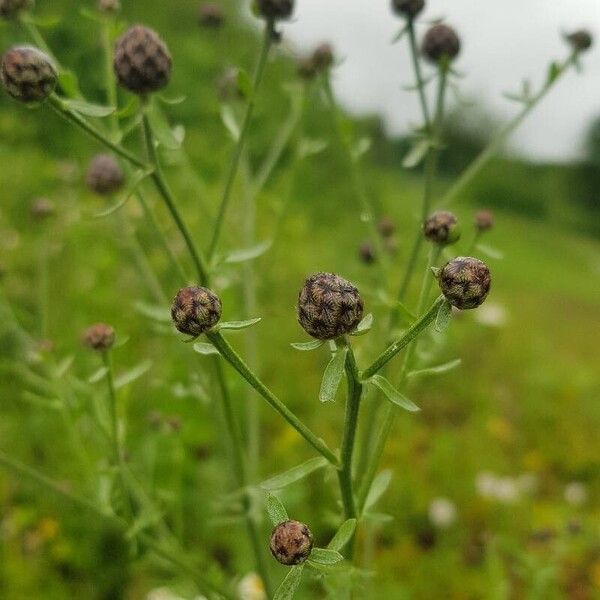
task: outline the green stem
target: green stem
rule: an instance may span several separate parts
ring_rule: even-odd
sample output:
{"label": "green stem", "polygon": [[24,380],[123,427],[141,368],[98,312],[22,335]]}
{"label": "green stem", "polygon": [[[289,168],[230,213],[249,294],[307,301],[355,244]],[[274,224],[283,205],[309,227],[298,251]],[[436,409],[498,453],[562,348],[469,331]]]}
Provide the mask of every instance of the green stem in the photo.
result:
{"label": "green stem", "polygon": [[334,466],[338,466],[339,462],[335,454],[328,448],[324,442],[313,433],[308,428],[282,401],[278,399],[252,371],[221,334],[213,331],[206,334],[208,338],[222,355],[230,364],[270,405],[276,411],[312,446]]}
{"label": "green stem", "polygon": [[41,237],[39,251],[39,273],[40,295],[40,333],[42,339],[48,339],[49,333],[49,319],[50,297],[49,289],[50,285],[49,266],[49,237],[45,230]]}
{"label": "green stem", "polygon": [[422,74],[420,55],[416,38],[416,34],[413,19],[408,19],[407,28],[410,51],[421,107],[423,117],[426,129],[430,130],[431,126],[431,122],[426,94],[425,93],[425,81]]}
{"label": "green stem", "polygon": [[153,171],[151,176],[169,211],[186,244],[196,270],[199,281],[202,285],[207,285],[209,280],[209,273],[204,258],[197,249],[193,241],[190,233],[185,223],[178,210],[172,193],[163,175],[156,149],[155,142],[147,112],[144,108],[142,118],[143,129],[145,137],[148,156],[153,168]]}
{"label": "green stem", "polygon": [[251,94],[247,104],[245,113],[227,177],[210,243],[208,248],[207,257],[210,262],[214,257],[222,231],[226,214],[231,198],[234,184],[236,179],[254,111],[257,93],[264,74],[268,56],[273,40],[273,22],[269,19],[265,25],[263,40],[257,65],[253,77]]}

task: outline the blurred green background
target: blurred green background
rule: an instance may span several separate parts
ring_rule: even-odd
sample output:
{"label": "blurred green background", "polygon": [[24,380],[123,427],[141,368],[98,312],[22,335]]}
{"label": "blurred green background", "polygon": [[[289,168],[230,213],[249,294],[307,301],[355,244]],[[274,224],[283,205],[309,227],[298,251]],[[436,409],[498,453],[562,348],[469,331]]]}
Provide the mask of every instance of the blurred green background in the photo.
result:
{"label": "blurred green background", "polygon": [[[368,597],[409,599],[600,598],[600,464],[598,438],[600,419],[598,320],[600,305],[600,231],[598,126],[590,128],[588,159],[578,164],[548,165],[496,158],[453,207],[463,224],[464,240],[447,252],[460,255],[469,246],[474,211],[487,207],[497,214],[496,226],[483,242],[504,256],[487,259],[494,276],[493,291],[483,308],[455,319],[446,340],[432,340],[437,362],[462,357],[461,368],[439,378],[412,383],[410,395],[423,411],[399,415],[384,460],[394,477],[369,526],[368,552],[378,567],[367,580]],[[85,382],[99,368],[98,357],[80,347],[81,330],[97,320],[112,323],[125,344],[113,353],[118,373],[151,361],[151,369],[119,393],[128,419],[127,448],[131,463],[155,495],[192,558],[212,557],[228,574],[246,574],[252,567],[239,522],[231,519],[222,496],[230,486],[206,377],[207,359],[195,354],[166,326],[150,320],[138,308],[153,303],[131,260],[122,218],[94,218],[107,204],[89,194],[83,183],[86,164],[98,149],[48,110],[25,109],[3,94],[0,98],[0,267],[0,448],[90,498],[101,498],[104,443],[88,415],[103,386],[86,383],[74,402],[79,434],[73,435],[38,378],[51,367],[72,359],[70,369],[53,384],[59,389],[74,379]],[[258,260],[258,315],[243,314],[244,268],[227,266],[217,279],[227,320],[257,316],[258,366],[266,382],[335,448],[343,419],[343,402],[320,406],[317,394],[327,352],[297,353],[288,343],[305,339],[294,316],[295,299],[304,277],[315,270],[335,271],[357,283],[377,321],[373,332],[357,341],[358,360],[366,365],[385,343],[385,307],[373,290],[374,268],[361,262],[357,248],[367,235],[344,159],[332,135],[331,119],[318,90],[310,91],[303,136],[328,143],[324,151],[297,164],[289,151],[258,201],[258,239],[270,239],[283,202],[291,202],[274,248]],[[165,585],[185,599],[193,596],[188,584],[153,560],[127,560],[129,549],[117,533],[32,484],[0,470],[0,599],[15,600],[34,598],[138,599]],[[221,119],[216,82],[230,65],[251,70],[260,40],[254,22],[237,14],[236,3],[224,3],[228,21],[222,30],[198,28],[196,0],[180,0],[173,6],[153,0],[124,3],[124,17],[158,29],[172,50],[175,68],[166,97],[186,96],[185,102],[164,107],[172,123],[185,125],[185,144],[197,182],[174,151],[167,173],[196,239],[205,247],[233,145]],[[367,135],[373,142],[362,163],[368,191],[380,216],[389,216],[397,226],[392,282],[398,281],[417,223],[422,176],[399,167],[409,142],[387,138],[378,117],[344,122],[357,139]],[[43,33],[62,62],[77,73],[86,97],[103,103],[101,57],[96,23],[80,13],[81,1],[40,2],[36,15],[61,19]],[[284,45],[276,52],[259,95],[248,155],[249,164],[258,166],[285,119],[299,84],[290,50]],[[319,543],[325,544],[337,527],[335,479],[320,473],[280,494],[292,516],[311,524]],[[259,403],[263,425],[258,481],[312,457],[310,449],[264,405]],[[468,109],[449,120],[440,189],[451,181],[486,142],[486,136],[469,126]],[[171,298],[179,284],[133,199],[123,209]],[[237,189],[223,245],[237,249],[244,225],[243,194]],[[174,247],[185,263],[185,252],[161,204],[148,185],[148,196]],[[39,196],[53,200],[57,215],[41,223],[31,218],[30,205]],[[243,418],[249,399],[249,390],[230,373],[238,414]],[[1,23],[2,49],[24,38],[15,24]],[[47,333],[41,331],[44,268],[48,273]],[[319,582],[308,580],[299,598],[322,598]],[[247,334],[240,333],[231,342],[243,351]],[[286,571],[273,565],[273,574],[280,580]]]}

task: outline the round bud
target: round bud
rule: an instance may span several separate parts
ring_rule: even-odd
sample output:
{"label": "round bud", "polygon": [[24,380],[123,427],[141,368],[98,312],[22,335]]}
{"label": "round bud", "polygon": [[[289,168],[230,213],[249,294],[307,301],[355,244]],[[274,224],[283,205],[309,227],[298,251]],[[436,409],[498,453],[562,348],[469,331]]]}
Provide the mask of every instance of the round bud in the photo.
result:
{"label": "round bud", "polygon": [[201,26],[209,28],[218,28],[223,25],[225,17],[223,10],[217,3],[206,3],[200,5],[198,17],[199,23]]}
{"label": "round bud", "polygon": [[318,73],[317,69],[312,56],[308,57],[305,57],[298,59],[296,66],[297,73],[300,78],[307,80],[311,80],[315,78]]}
{"label": "round bud", "polygon": [[334,62],[334,54],[333,47],[328,43],[323,43],[316,48],[313,53],[312,58],[314,66],[317,71],[325,71],[330,68]]}
{"label": "round bud", "polygon": [[424,56],[433,63],[438,63],[443,60],[454,60],[458,55],[461,48],[461,43],[457,34],[453,28],[443,24],[438,24],[430,28],[426,33],[423,41],[422,50]]}
{"label": "round bud", "polygon": [[360,258],[364,263],[369,265],[375,262],[376,255],[373,246],[370,242],[363,242],[359,248],[359,254]]}
{"label": "round bud", "polygon": [[115,13],[119,11],[121,7],[120,6],[120,0],[98,0],[97,7],[100,12],[109,13]]}
{"label": "round bud", "polygon": [[476,229],[480,232],[484,232],[489,230],[493,228],[495,219],[494,220],[494,215],[491,211],[487,210],[483,210],[476,213],[474,221]]}
{"label": "round bud", "polygon": [[53,202],[45,198],[40,198],[35,200],[34,200],[31,206],[31,215],[34,220],[41,221],[53,216],[55,213],[55,207]]}
{"label": "round bud", "polygon": [[254,10],[262,17],[273,20],[284,19],[290,18],[293,12],[294,6],[294,0],[254,0]]}
{"label": "round bud", "polygon": [[110,349],[114,345],[115,339],[115,330],[110,326],[103,323],[98,323],[91,326],[84,332],[82,341],[87,347],[100,352],[104,352]]}
{"label": "round bud", "polygon": [[577,52],[584,52],[588,50],[592,47],[593,43],[593,37],[588,31],[584,30],[579,30],[567,35],[567,39],[571,45],[573,49]]}
{"label": "round bud", "polygon": [[395,13],[399,15],[407,18],[412,19],[418,15],[424,8],[425,4],[425,0],[392,0],[392,8]]}
{"label": "round bud", "polygon": [[113,65],[114,71],[121,86],[136,94],[142,95],[159,90],[166,86],[169,82],[172,68],[172,60],[168,48],[156,32],[149,28],[141,25],[135,25],[126,31],[119,39],[116,44]]}
{"label": "round bud", "polygon": [[116,192],[121,189],[125,181],[125,176],[118,162],[109,154],[98,154],[93,158],[88,167],[86,175],[86,185],[92,192],[102,196],[107,196]]}
{"label": "round bud", "polygon": [[270,550],[275,559],[280,563],[287,566],[294,566],[304,563],[309,557],[313,547],[313,537],[311,532],[307,525],[294,520],[288,520],[275,527],[272,533],[270,541]]}
{"label": "round bud", "polygon": [[33,0],[0,0],[0,17],[7,19],[12,19],[18,16],[20,12],[30,9],[33,5]]}
{"label": "round bud", "polygon": [[396,225],[390,217],[382,217],[379,221],[377,227],[380,235],[384,238],[389,238],[395,233],[396,229]]}
{"label": "round bud", "polygon": [[462,310],[473,309],[481,305],[485,300],[490,290],[491,284],[491,274],[486,264],[476,258],[468,257],[458,257],[448,262],[439,272],[438,277],[439,285],[446,299],[455,307]]}
{"label": "round bud", "polygon": [[2,84],[8,93],[14,98],[23,102],[39,102],[44,100],[54,91],[57,81],[57,71],[50,58],[38,49],[30,46],[18,46],[10,49],[3,55],[1,69]]}
{"label": "round bud", "polygon": [[215,326],[221,318],[222,306],[219,297],[209,289],[201,287],[187,287],[179,290],[172,304],[171,311],[172,320],[177,330],[184,334],[196,337],[206,332]]}
{"label": "round bud", "polygon": [[459,239],[461,234],[456,216],[450,212],[444,211],[437,211],[427,218],[423,225],[423,233],[427,240],[435,244],[442,245],[449,245],[455,243]]}
{"label": "round bud", "polygon": [[364,306],[363,301],[357,288],[346,280],[332,273],[317,273],[307,278],[299,295],[297,310],[298,321],[304,330],[314,338],[322,340],[330,340],[352,332],[362,319]]}

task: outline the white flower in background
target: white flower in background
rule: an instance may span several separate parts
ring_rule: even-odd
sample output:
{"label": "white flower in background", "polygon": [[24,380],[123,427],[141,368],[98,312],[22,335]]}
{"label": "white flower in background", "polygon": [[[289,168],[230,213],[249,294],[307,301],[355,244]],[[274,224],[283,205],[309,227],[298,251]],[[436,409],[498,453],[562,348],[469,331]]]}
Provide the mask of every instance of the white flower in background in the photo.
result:
{"label": "white flower in background", "polygon": [[477,476],[475,484],[477,491],[481,496],[501,502],[506,503],[512,503],[520,499],[522,493],[529,493],[535,488],[535,477],[528,474],[522,475],[517,478],[507,477],[502,477],[492,473],[486,472],[482,472]]}
{"label": "white flower in background", "polygon": [[579,506],[583,504],[587,501],[588,497],[588,492],[586,486],[580,482],[571,482],[565,486],[564,494],[565,500],[570,504],[574,506]]}
{"label": "white flower in background", "polygon": [[497,479],[495,475],[491,473],[487,472],[483,472],[478,474],[476,480],[476,488],[478,493],[482,496],[487,498],[491,498],[495,496],[496,483]]}
{"label": "white flower in background", "polygon": [[438,528],[445,529],[451,526],[456,521],[457,515],[457,510],[455,504],[450,500],[446,498],[437,498],[432,500],[429,507],[429,518],[432,524]]}
{"label": "white flower in background", "polygon": [[506,308],[500,304],[487,302],[476,311],[475,318],[480,324],[491,327],[502,327],[508,322],[508,314]]}
{"label": "white flower in background", "polygon": [[515,480],[509,477],[502,477],[497,480],[496,485],[495,496],[498,501],[509,503],[515,502],[519,497],[519,488]]}
{"label": "white flower in background", "polygon": [[261,579],[256,573],[249,573],[238,583],[238,592],[240,600],[267,600],[265,589]]}

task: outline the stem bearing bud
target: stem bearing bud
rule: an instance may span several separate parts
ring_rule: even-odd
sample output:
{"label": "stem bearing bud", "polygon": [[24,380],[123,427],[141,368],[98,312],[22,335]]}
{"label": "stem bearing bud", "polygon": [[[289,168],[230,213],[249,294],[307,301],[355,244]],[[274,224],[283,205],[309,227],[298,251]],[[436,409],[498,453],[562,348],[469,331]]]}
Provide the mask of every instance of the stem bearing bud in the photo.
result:
{"label": "stem bearing bud", "polygon": [[457,57],[461,48],[461,44],[460,39],[454,29],[444,24],[438,24],[430,28],[426,33],[423,41],[422,50],[424,56],[431,62],[436,64],[444,60],[451,61]]}
{"label": "stem bearing bud", "polygon": [[423,231],[426,239],[435,244],[442,246],[453,244],[460,239],[461,234],[457,219],[455,215],[446,211],[437,211],[430,216],[423,224]]}
{"label": "stem bearing bud", "polygon": [[91,326],[84,332],[82,340],[87,347],[99,352],[104,352],[110,349],[114,345],[115,339],[115,332],[112,326],[102,323],[98,323]]}

